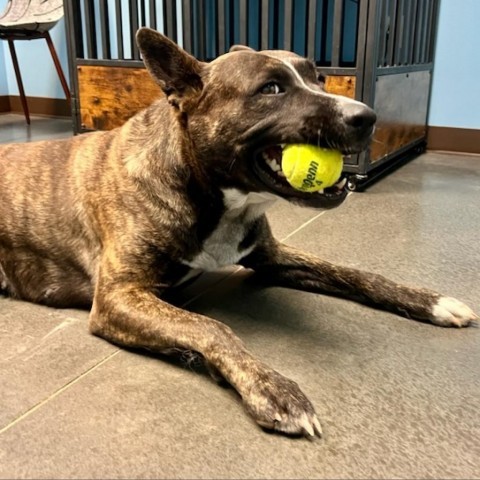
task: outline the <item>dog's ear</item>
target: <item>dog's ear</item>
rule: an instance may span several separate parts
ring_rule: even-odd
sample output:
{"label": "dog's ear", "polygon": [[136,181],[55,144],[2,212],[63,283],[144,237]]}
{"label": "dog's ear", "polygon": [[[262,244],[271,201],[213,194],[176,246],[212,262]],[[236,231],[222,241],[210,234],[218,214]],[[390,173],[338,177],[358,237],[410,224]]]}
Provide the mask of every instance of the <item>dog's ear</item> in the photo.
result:
{"label": "dog's ear", "polygon": [[160,86],[166,95],[171,104],[181,109],[182,99],[191,95],[200,92],[203,86],[201,76],[202,63],[182,49],[169,38],[150,28],[143,27],[136,33],[136,41],[144,62],[151,75]]}
{"label": "dog's ear", "polygon": [[234,45],[230,47],[229,52],[244,51],[249,51],[254,52],[255,50],[247,46],[243,45]]}

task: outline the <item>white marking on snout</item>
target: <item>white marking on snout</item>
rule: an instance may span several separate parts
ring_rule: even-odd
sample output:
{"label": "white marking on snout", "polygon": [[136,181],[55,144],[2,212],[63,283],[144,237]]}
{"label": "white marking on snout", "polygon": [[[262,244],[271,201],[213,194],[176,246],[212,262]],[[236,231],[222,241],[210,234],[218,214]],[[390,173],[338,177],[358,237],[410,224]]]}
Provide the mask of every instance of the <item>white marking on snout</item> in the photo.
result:
{"label": "white marking on snout", "polygon": [[365,107],[365,104],[356,100],[341,95],[333,94],[327,92],[314,90],[307,85],[304,80],[300,74],[296,69],[294,65],[287,61],[282,59],[279,59],[284,65],[288,67],[302,87],[311,93],[316,95],[330,97],[336,100],[340,104],[357,104]]}

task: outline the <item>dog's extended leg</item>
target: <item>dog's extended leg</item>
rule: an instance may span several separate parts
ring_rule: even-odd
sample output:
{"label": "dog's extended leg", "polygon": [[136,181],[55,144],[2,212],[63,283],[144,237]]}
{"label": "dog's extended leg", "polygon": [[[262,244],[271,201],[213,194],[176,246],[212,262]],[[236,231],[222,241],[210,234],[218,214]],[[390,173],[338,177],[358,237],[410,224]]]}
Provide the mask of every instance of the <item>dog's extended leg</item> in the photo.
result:
{"label": "dog's extended leg", "polygon": [[321,293],[333,294],[393,311],[407,317],[431,322],[437,325],[448,327],[452,326],[459,327],[467,326],[479,318],[468,306],[453,298],[443,296],[431,290],[410,287],[398,284],[380,275],[335,265],[270,239],[267,245],[258,246],[251,254],[243,259],[241,265],[253,269],[262,280],[269,284]]}
{"label": "dog's extended leg", "polygon": [[260,426],[290,434],[315,435],[321,436],[321,428],[312,405],[295,382],[281,375],[253,357],[229,327],[213,319],[183,310],[160,300],[150,291],[136,284],[105,284],[98,288],[90,318],[91,332],[119,345],[136,348],[144,348],[166,354],[171,348],[197,351],[234,387],[241,396],[247,411]]}

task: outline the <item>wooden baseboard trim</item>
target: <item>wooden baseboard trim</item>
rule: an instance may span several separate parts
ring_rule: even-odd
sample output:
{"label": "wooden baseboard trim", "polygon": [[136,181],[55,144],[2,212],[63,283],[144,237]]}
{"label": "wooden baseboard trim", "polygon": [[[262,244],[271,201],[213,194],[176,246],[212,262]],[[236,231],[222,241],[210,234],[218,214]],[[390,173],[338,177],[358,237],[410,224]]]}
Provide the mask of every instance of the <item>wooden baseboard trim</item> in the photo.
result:
{"label": "wooden baseboard trim", "polygon": [[10,105],[9,96],[5,95],[1,96],[0,97],[0,112],[9,112],[10,110]]}
{"label": "wooden baseboard trim", "polygon": [[[27,102],[30,114],[35,115],[55,116],[64,117],[70,117],[71,113],[70,102],[65,99],[59,99],[39,97],[27,97]],[[0,96],[0,112],[8,112],[23,113],[21,101],[19,96]]]}
{"label": "wooden baseboard trim", "polygon": [[480,129],[471,129],[443,127],[430,126],[428,129],[427,144],[428,149],[433,150],[447,151],[469,153],[480,154]]}

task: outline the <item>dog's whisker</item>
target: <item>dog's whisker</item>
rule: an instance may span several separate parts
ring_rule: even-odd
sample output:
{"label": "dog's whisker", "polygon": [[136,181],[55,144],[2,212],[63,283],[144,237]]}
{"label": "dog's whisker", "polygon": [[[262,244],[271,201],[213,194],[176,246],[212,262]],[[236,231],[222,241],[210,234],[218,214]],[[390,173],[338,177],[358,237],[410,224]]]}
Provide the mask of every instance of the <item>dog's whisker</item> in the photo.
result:
{"label": "dog's whisker", "polygon": [[236,161],[236,160],[235,156],[229,164],[228,170],[230,174],[230,172],[231,172]]}

